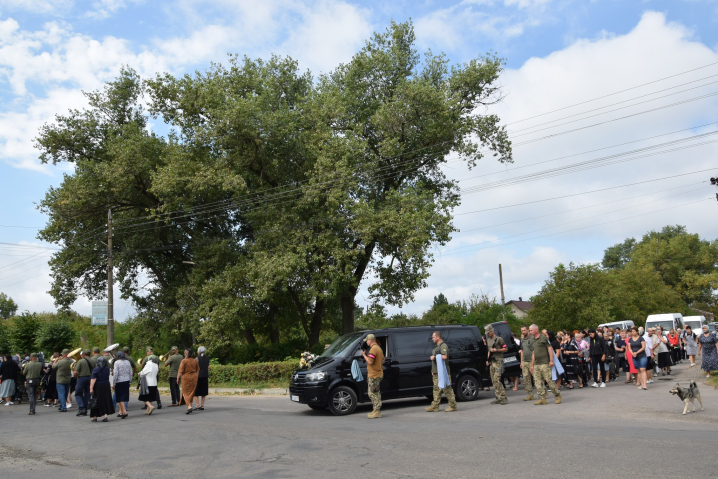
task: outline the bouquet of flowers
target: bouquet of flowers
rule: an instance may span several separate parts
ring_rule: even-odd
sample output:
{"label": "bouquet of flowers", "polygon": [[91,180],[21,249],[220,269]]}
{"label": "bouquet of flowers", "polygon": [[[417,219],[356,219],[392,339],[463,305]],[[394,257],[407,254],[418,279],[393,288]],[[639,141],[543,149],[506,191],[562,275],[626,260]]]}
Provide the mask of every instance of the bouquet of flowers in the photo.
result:
{"label": "bouquet of flowers", "polygon": [[300,364],[299,362],[300,369],[309,369],[312,365],[313,362],[316,358],[316,356],[311,353],[307,351],[306,351],[301,355]]}

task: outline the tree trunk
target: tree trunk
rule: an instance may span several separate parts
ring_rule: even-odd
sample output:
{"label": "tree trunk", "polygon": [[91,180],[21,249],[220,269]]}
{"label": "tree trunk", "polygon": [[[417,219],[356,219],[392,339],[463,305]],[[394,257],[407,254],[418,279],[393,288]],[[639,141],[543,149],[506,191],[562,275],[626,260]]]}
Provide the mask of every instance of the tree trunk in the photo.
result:
{"label": "tree trunk", "polygon": [[276,320],[277,308],[274,304],[270,303],[269,306],[268,317],[268,321],[270,329],[270,340],[273,345],[279,343],[279,331],[276,325]]}
{"label": "tree trunk", "polygon": [[316,300],[315,305],[314,311],[311,318],[310,327],[310,333],[308,337],[308,344],[310,348],[315,345],[318,344],[320,337],[322,321],[324,309],[324,300]]}
{"label": "tree trunk", "polygon": [[247,344],[251,344],[252,345],[257,344],[256,338],[254,336],[252,329],[249,327],[245,327],[244,334],[245,332],[245,338],[247,342]]}
{"label": "tree trunk", "polygon": [[354,295],[346,294],[340,297],[340,301],[342,313],[342,334],[345,334],[354,332],[354,320],[355,306]]}

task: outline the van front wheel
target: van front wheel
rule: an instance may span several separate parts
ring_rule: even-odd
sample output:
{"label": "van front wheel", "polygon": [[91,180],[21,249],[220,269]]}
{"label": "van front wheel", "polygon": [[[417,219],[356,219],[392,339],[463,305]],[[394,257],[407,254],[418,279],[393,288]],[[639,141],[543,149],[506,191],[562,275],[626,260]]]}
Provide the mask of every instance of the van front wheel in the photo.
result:
{"label": "van front wheel", "polygon": [[344,386],[339,386],[331,391],[328,403],[329,410],[335,415],[342,416],[352,414],[355,410],[357,406],[357,395],[350,387]]}
{"label": "van front wheel", "polygon": [[474,376],[468,375],[463,375],[457,382],[457,388],[456,395],[460,401],[472,401],[478,399],[479,389],[480,389],[479,382]]}

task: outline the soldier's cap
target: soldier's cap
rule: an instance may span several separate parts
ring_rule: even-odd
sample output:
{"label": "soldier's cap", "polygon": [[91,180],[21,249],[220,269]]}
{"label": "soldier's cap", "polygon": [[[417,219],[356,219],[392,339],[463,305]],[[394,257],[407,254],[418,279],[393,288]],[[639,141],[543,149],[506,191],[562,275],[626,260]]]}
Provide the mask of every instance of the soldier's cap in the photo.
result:
{"label": "soldier's cap", "polygon": [[375,335],[373,334],[368,334],[365,339],[366,340],[375,340]]}
{"label": "soldier's cap", "polygon": [[63,349],[61,352],[61,354],[65,355],[69,354],[70,350],[68,349]]}
{"label": "soldier's cap", "polygon": [[148,346],[146,349],[146,352],[153,352],[153,348]]}
{"label": "soldier's cap", "polygon": [[37,354],[35,353],[31,353],[30,356],[30,358],[37,358]]}
{"label": "soldier's cap", "polygon": [[129,353],[130,352],[130,348],[127,346],[126,346],[122,348],[122,351],[126,353]]}
{"label": "soldier's cap", "polygon": [[492,332],[494,329],[492,325],[490,324],[489,324],[485,326],[485,332]]}
{"label": "soldier's cap", "polygon": [[171,349],[171,351],[178,351],[178,347],[176,346],[172,346]]}
{"label": "soldier's cap", "polygon": [[91,355],[91,351],[88,349],[84,349],[86,350],[83,350],[82,354],[86,355],[87,356]]}
{"label": "soldier's cap", "polygon": [[92,351],[94,355],[95,354],[99,354],[100,352],[100,348],[98,347],[94,347]]}

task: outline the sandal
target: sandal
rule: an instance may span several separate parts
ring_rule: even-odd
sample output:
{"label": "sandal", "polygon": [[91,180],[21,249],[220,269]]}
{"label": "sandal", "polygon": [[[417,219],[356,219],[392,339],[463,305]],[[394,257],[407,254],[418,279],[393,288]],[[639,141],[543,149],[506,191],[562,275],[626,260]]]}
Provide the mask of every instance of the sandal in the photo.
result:
{"label": "sandal", "polygon": [[627,380],[623,382],[625,383],[623,384],[628,384],[632,382],[631,380]]}

